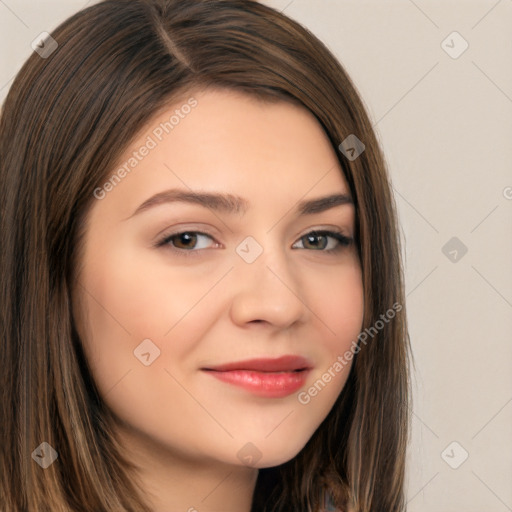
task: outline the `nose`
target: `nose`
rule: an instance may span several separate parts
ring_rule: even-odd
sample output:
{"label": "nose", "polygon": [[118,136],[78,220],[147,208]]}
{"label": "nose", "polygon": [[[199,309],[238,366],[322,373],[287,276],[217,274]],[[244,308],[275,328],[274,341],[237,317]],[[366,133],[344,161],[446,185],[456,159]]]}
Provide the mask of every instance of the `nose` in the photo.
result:
{"label": "nose", "polygon": [[282,250],[276,249],[271,249],[267,247],[255,261],[248,263],[240,258],[233,272],[232,278],[234,283],[230,313],[232,321],[238,325],[243,326],[249,323],[267,323],[280,328],[287,328],[296,323],[302,323],[307,320],[309,312],[297,273]]}

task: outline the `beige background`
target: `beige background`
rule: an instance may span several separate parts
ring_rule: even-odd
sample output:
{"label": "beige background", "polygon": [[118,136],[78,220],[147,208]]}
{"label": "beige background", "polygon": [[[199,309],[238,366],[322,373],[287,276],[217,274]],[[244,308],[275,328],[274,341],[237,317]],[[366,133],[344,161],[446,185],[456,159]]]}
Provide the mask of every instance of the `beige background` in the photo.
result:
{"label": "beige background", "polygon": [[[512,168],[512,1],[352,0],[273,0],[266,2],[306,25],[338,56],[360,90],[386,154],[396,196],[405,245],[407,301],[411,337],[416,364],[413,427],[409,459],[408,496],[410,512],[512,512]],[[31,52],[30,43],[43,31],[50,32],[58,23],[86,5],[85,0],[43,1],[0,0],[0,38],[1,44],[0,101],[4,100],[14,75]],[[457,30],[470,47],[456,59],[444,51],[457,52],[464,42],[450,34]],[[453,246],[443,247],[453,237],[458,239]],[[461,243],[468,249],[462,256]],[[469,457],[461,465],[466,451]]]}

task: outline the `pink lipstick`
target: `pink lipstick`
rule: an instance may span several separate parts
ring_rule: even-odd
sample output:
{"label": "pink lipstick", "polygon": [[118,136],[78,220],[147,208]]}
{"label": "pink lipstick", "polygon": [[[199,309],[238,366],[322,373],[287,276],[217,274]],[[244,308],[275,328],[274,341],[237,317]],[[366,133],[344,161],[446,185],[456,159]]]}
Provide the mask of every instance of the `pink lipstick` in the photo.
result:
{"label": "pink lipstick", "polygon": [[272,398],[280,398],[292,394],[303,386],[312,367],[308,360],[299,356],[288,355],[273,359],[267,358],[254,359],[229,363],[201,369],[210,375],[222,381],[242,388],[257,395]]}

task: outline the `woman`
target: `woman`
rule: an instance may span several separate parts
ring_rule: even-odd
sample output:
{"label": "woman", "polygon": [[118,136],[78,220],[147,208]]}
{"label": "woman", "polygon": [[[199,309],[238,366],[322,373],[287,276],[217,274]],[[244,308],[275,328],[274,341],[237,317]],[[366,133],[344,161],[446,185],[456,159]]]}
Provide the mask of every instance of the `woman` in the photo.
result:
{"label": "woman", "polygon": [[310,32],[277,11],[253,1],[105,0],[80,12],[59,26],[22,68],[5,99],[0,124],[2,232],[1,280],[1,509],[8,511],[269,511],[404,511],[405,452],[408,434],[409,354],[396,214],[383,158],[358,92],[337,60]]}

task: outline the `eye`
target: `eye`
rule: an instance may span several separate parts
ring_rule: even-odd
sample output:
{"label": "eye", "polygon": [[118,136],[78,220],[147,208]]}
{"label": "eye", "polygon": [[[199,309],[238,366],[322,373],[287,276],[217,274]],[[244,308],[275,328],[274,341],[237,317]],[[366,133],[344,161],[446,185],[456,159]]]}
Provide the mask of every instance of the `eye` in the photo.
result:
{"label": "eye", "polygon": [[312,249],[320,252],[331,253],[337,252],[350,245],[353,241],[353,239],[338,232],[326,230],[314,230],[302,236],[299,240],[302,241],[306,241],[304,249]]}
{"label": "eye", "polygon": [[[209,248],[205,239],[213,240],[213,237],[205,233],[194,231],[183,231],[164,236],[164,239],[157,243],[157,247],[168,246],[172,249],[181,252],[185,251],[190,253],[192,249],[202,249]],[[202,244],[197,242],[202,240]]]}
{"label": "eye", "polygon": [[[212,236],[206,233],[197,231],[183,231],[165,235],[162,240],[155,244],[156,247],[166,247],[179,254],[187,256],[198,252],[199,249],[203,249],[212,248],[212,244],[208,245],[208,240],[213,241],[213,247],[218,247],[221,245],[216,242]],[[312,250],[325,253],[335,253],[341,251],[345,247],[351,245],[353,239],[338,232],[326,230],[314,230],[302,236],[299,240],[303,246],[298,248]],[[297,249],[295,246],[298,242],[292,247]]]}

